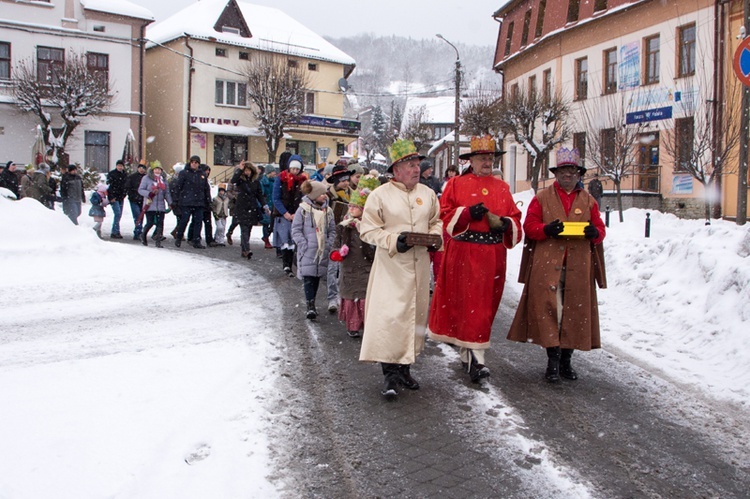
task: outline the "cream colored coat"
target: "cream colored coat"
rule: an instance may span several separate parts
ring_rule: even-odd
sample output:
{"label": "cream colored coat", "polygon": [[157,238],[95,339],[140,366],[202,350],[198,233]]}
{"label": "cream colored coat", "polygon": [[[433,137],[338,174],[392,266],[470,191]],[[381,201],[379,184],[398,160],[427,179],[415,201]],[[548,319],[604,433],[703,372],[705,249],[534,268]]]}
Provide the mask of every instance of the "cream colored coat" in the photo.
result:
{"label": "cream colored coat", "polygon": [[419,183],[408,192],[403,184],[392,181],[372,191],[366,202],[360,226],[360,239],[377,247],[368,283],[365,307],[365,325],[359,361],[367,361],[402,364],[412,364],[424,346],[429,307],[430,260],[426,247],[416,246],[404,253],[398,253],[396,248],[398,235],[403,232],[420,232],[442,236],[439,201],[433,190]]}

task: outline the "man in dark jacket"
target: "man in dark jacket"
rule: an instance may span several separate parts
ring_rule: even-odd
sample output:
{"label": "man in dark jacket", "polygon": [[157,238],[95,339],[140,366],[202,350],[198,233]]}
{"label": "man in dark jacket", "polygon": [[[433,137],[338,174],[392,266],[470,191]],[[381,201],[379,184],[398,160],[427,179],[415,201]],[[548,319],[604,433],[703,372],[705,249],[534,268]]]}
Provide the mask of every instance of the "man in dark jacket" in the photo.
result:
{"label": "man in dark jacket", "polygon": [[425,159],[420,162],[420,177],[419,182],[424,185],[430,188],[434,191],[436,195],[440,196],[442,187],[440,183],[433,175],[434,170],[432,162],[428,159]]}
{"label": "man in dark jacket", "polygon": [[12,161],[8,161],[5,167],[0,174],[0,186],[9,190],[16,196],[16,199],[20,199],[20,194],[18,181],[18,177],[15,172],[17,165]]}
{"label": "man in dark jacket", "polygon": [[141,181],[146,174],[146,168],[145,161],[142,161],[138,166],[136,172],[127,177],[124,188],[128,198],[135,226],[133,234],[133,240],[139,240],[143,229],[142,220],[138,222],[139,215],[142,209],[143,198],[138,192]]}
{"label": "man in dark jacket", "polygon": [[205,172],[200,169],[200,158],[195,155],[190,157],[189,166],[180,172],[175,188],[178,201],[182,214],[176,230],[175,246],[180,247],[182,239],[191,216],[192,220],[189,233],[193,237],[189,241],[195,249],[206,249],[201,243],[200,234],[204,211],[206,206],[210,206],[211,199],[209,186]]}
{"label": "man in dark jacket", "polygon": [[85,200],[85,195],[82,178],[77,173],[77,166],[75,164],[67,166],[67,172],[62,176],[60,184],[60,194],[62,201],[63,212],[67,215],[74,224],[78,226],[78,219],[81,213],[81,205]]}
{"label": "man in dark jacket", "polygon": [[121,160],[117,160],[115,170],[110,171],[107,176],[108,190],[108,198],[114,214],[114,218],[110,236],[110,238],[117,239],[122,239],[120,231],[120,222],[122,214],[122,210],[126,194],[125,186],[127,179],[127,174],[124,170],[124,162]]}

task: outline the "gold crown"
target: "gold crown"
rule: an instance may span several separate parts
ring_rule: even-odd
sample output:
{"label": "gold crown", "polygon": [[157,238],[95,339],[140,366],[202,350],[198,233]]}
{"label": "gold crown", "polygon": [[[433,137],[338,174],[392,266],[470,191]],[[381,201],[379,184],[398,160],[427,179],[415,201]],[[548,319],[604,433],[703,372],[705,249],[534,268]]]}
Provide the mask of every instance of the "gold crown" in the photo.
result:
{"label": "gold crown", "polygon": [[471,149],[471,153],[485,153],[494,154],[496,151],[496,143],[494,139],[489,135],[484,136],[479,136],[471,137],[470,144]]}

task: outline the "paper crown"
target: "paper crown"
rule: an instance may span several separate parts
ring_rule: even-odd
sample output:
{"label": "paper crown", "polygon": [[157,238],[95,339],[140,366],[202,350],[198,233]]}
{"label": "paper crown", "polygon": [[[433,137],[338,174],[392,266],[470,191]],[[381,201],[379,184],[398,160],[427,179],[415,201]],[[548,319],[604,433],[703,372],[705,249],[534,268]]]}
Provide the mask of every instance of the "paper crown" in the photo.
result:
{"label": "paper crown", "polygon": [[[392,164],[391,167],[397,163],[409,159],[416,158],[423,159],[423,157],[418,154],[416,147],[413,141],[406,139],[400,139],[395,141],[390,148],[390,155]],[[392,171],[390,167],[388,171]]]}
{"label": "paper crown", "polygon": [[471,152],[462,154],[458,157],[461,159],[469,159],[471,156],[481,154],[492,154],[496,156],[499,156],[505,153],[505,151],[496,151],[496,142],[492,136],[488,135],[471,137],[470,143]]}
{"label": "paper crown", "polygon": [[557,168],[567,166],[574,166],[578,168],[581,175],[586,174],[586,168],[581,165],[580,151],[577,148],[569,149],[562,147],[556,153],[556,165],[553,167],[549,167],[549,170],[554,172]]}
{"label": "paper crown", "polygon": [[364,207],[367,198],[373,190],[381,185],[381,184],[378,178],[370,175],[365,175],[360,178],[357,188],[352,193],[350,197],[350,205]]}

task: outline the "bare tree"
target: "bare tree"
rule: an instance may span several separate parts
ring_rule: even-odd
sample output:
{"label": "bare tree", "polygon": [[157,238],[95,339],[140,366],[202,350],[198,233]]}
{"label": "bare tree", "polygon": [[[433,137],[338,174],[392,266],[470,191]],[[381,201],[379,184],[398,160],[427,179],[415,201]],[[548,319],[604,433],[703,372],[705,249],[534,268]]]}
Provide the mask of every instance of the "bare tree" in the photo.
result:
{"label": "bare tree", "polygon": [[587,164],[595,166],[598,173],[610,179],[614,183],[616,194],[616,199],[620,222],[624,220],[622,201],[621,183],[624,178],[635,173],[635,168],[638,162],[638,147],[641,134],[647,130],[647,123],[626,124],[627,102],[630,95],[622,91],[615,94],[609,94],[593,99],[588,99],[580,105],[579,110],[586,133],[586,147],[589,153],[585,155]]}
{"label": "bare tree", "polygon": [[[47,74],[38,74],[33,60],[23,60],[16,66],[13,93],[17,106],[24,112],[32,113],[38,118],[43,130],[47,152],[53,166],[57,166],[64,154],[67,141],[85,118],[100,115],[108,110],[114,98],[114,93],[109,91],[109,82],[98,74],[92,74],[87,67],[86,55],[74,53],[68,56],[61,67],[53,65]],[[53,114],[58,114],[62,121],[62,125],[56,133],[53,129],[56,120]]]}
{"label": "bare tree", "polygon": [[256,56],[247,64],[243,71],[247,82],[248,97],[255,105],[252,114],[258,125],[259,130],[264,134],[269,162],[275,163],[279,146],[288,125],[297,121],[303,113],[305,94],[305,90],[309,83],[306,72],[297,64],[289,64],[289,57],[265,53]]}
{"label": "bare tree", "polygon": [[500,120],[499,113],[499,101],[497,97],[485,91],[480,88],[467,99],[463,100],[461,112],[461,132],[469,136],[491,135],[498,141],[501,137],[501,131],[498,125]]}
{"label": "bare tree", "polygon": [[672,119],[672,125],[664,134],[663,146],[665,150],[674,160],[674,172],[689,174],[704,186],[704,204],[706,221],[710,223],[713,207],[716,211],[715,218],[721,217],[720,184],[722,176],[737,173],[738,161],[729,161],[736,152],[742,135],[740,124],[740,85],[732,84],[727,87],[725,98],[718,102],[710,98],[708,85],[701,85],[700,90],[691,97],[681,101],[685,118]]}
{"label": "bare tree", "polygon": [[427,123],[429,120],[429,112],[426,106],[424,105],[410,109],[408,113],[402,130],[401,137],[413,141],[418,151],[423,144],[432,138],[432,131],[430,127]]}
{"label": "bare tree", "polygon": [[533,190],[537,190],[541,169],[549,153],[559,144],[566,141],[570,136],[570,127],[567,121],[569,113],[568,103],[559,94],[543,100],[536,90],[529,93],[519,90],[500,102],[497,126],[504,135],[513,137],[516,142],[526,149],[533,159],[531,175],[531,186]]}

